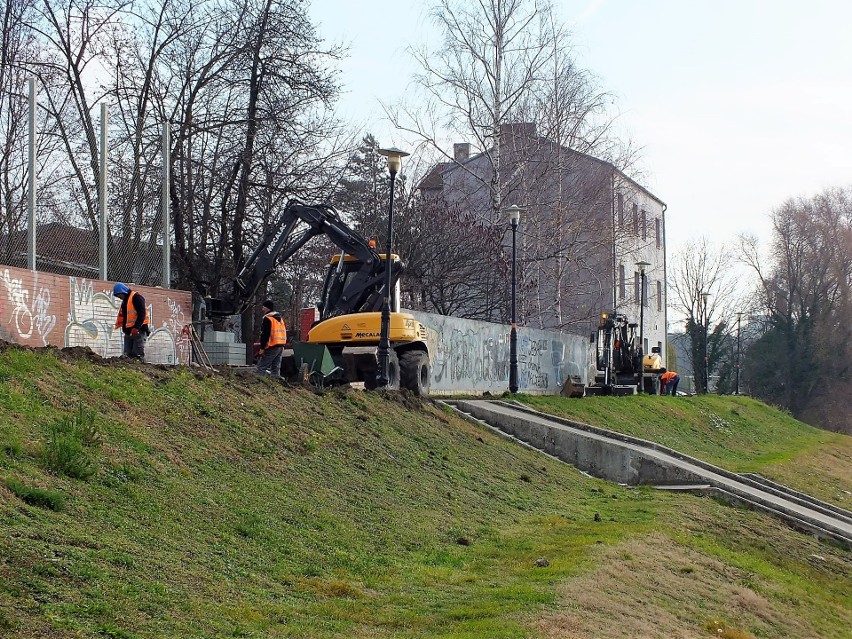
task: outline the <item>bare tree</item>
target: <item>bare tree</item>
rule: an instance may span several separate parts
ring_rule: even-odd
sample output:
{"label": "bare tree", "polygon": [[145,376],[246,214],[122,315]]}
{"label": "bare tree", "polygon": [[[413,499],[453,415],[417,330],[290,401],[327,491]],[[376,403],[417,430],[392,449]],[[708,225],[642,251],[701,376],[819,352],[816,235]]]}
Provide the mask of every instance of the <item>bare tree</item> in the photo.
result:
{"label": "bare tree", "polygon": [[7,264],[12,262],[16,247],[13,242],[13,234],[19,230],[26,208],[27,159],[25,154],[27,130],[27,97],[26,93],[27,75],[25,65],[35,53],[35,44],[33,35],[26,25],[33,3],[28,0],[6,1],[2,15],[2,33],[0,37],[0,236],[2,240],[2,257]]}
{"label": "bare tree", "polygon": [[[610,224],[612,177],[590,167],[589,153],[624,168],[632,162],[632,150],[623,148],[614,136],[609,109],[613,97],[598,88],[596,77],[578,67],[571,54],[571,39],[548,2],[533,0],[474,1],[437,0],[430,14],[444,37],[434,49],[424,47],[411,51],[422,70],[415,79],[425,97],[421,106],[387,108],[390,119],[453,169],[452,183],[443,185],[445,204],[470,210],[481,222],[508,228],[500,213],[506,203],[525,206],[519,241],[520,260],[524,265],[520,286],[532,293],[521,298],[521,312],[541,326],[565,328],[599,313],[604,290],[611,283],[602,281],[600,273],[612,271],[609,263],[601,263],[600,255],[611,254]],[[448,133],[472,145],[476,161],[443,150],[442,143]],[[452,243],[446,251],[460,256],[467,247]]]}
{"label": "bare tree", "polygon": [[734,315],[741,307],[734,267],[736,263],[732,253],[724,246],[717,248],[711,245],[705,237],[687,244],[672,260],[670,290],[673,294],[671,309],[683,318],[685,331],[689,336],[692,368],[698,388],[709,388],[707,374],[712,375],[725,358],[727,340]]}
{"label": "bare tree", "polygon": [[[100,163],[97,130],[92,115],[93,107],[103,99],[104,91],[97,86],[96,76],[105,62],[104,54],[113,31],[120,28],[118,15],[129,6],[129,0],[108,0],[102,3],[91,0],[72,0],[64,4],[49,0],[38,3],[38,13],[32,25],[46,51],[38,63],[38,74],[45,88],[44,107],[57,125],[59,135],[64,145],[69,177],[76,183],[76,188],[68,190],[77,201],[85,219],[94,233],[99,232],[97,194],[100,188]],[[50,76],[61,78],[61,82],[44,82]]]}
{"label": "bare tree", "polygon": [[[440,314],[481,319],[488,321],[508,321],[508,289],[504,285],[509,261],[503,250],[504,229],[484,223],[468,210],[446,202],[430,198],[416,197],[406,206],[402,206],[396,227],[398,251],[406,258],[405,290],[411,307]],[[447,246],[465,246],[463,251],[448,253]],[[428,241],[423,239],[424,229],[428,229]]]}
{"label": "bare tree", "polygon": [[852,195],[849,190],[834,189],[811,198],[790,200],[772,214],[773,234],[767,267],[761,264],[757,243],[753,238],[744,238],[742,244],[744,258],[758,277],[758,295],[768,328],[747,353],[746,366],[751,387],[758,396],[788,408],[794,415],[837,430],[852,432],[852,420],[843,400],[852,388],[852,328],[848,320],[852,313]]}

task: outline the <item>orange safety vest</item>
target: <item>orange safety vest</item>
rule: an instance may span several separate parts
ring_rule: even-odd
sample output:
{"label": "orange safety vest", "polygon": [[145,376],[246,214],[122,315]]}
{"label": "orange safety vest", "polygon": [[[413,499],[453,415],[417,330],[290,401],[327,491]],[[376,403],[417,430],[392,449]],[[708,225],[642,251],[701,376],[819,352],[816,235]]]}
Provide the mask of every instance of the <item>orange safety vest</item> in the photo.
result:
{"label": "orange safety vest", "polygon": [[284,321],[275,317],[273,313],[269,313],[263,317],[270,319],[270,336],[266,348],[270,348],[276,346],[281,346],[285,345],[287,340],[286,333],[286,327]]}
{"label": "orange safety vest", "polygon": [[670,371],[668,371],[661,376],[661,381],[665,384],[667,384],[674,379],[677,375],[677,373]]}
{"label": "orange safety vest", "polygon": [[[133,327],[136,323],[138,315],[133,303],[133,297],[137,294],[133,291],[131,291],[128,296],[126,302],[121,305],[115,325],[115,328],[124,328],[129,325],[129,326]],[[149,325],[149,320],[147,311],[146,309],[143,324],[145,326]],[[125,307],[127,310],[127,314],[126,319],[124,311]]]}

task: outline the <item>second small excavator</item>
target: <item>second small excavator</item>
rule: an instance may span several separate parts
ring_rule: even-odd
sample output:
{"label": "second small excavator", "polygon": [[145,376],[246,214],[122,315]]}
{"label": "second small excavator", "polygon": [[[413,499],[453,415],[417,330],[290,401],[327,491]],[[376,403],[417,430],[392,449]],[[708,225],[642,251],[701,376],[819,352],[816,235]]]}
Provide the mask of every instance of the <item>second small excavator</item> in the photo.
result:
{"label": "second small excavator", "polygon": [[626,316],[618,313],[602,313],[597,331],[591,335],[595,373],[594,378],[585,389],[586,395],[623,395],[635,393],[639,382],[641,365],[636,333],[637,324],[629,322]]}

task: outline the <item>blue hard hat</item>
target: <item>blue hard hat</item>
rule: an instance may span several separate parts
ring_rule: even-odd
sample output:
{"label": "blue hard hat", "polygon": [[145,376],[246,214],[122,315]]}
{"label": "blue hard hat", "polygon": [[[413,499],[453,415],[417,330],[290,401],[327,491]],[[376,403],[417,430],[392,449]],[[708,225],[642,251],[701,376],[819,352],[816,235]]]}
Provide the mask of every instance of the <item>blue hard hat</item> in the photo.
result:
{"label": "blue hard hat", "polygon": [[114,286],[113,291],[113,295],[116,296],[123,294],[129,294],[130,290],[125,283],[117,282]]}

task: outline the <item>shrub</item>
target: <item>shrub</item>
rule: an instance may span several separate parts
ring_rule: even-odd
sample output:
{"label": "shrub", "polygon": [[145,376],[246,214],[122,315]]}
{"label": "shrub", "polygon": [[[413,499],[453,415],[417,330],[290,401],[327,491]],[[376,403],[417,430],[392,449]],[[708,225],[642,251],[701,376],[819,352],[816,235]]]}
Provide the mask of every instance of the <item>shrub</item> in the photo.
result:
{"label": "shrub", "polygon": [[100,432],[95,420],[95,413],[80,404],[74,416],[67,416],[51,426],[49,439],[43,450],[43,460],[48,469],[54,472],[63,473],[70,477],[84,480],[90,478],[98,469],[87,448],[100,444]]}
{"label": "shrub", "polygon": [[58,512],[64,508],[64,497],[60,492],[28,486],[17,480],[9,478],[5,482],[6,487],[24,502],[35,506],[47,508]]}
{"label": "shrub", "polygon": [[50,439],[43,450],[43,456],[44,462],[48,469],[56,473],[63,473],[70,477],[84,480],[90,478],[96,471],[96,465],[87,452],[80,441],[72,436],[52,430]]}
{"label": "shrub", "polygon": [[20,441],[13,439],[9,439],[2,444],[2,450],[8,457],[19,458],[23,456],[24,449]]}

